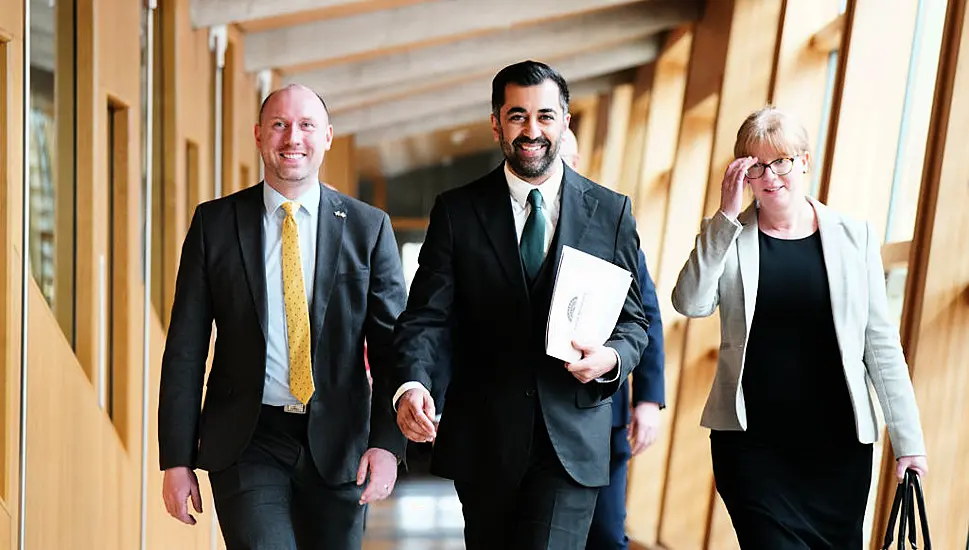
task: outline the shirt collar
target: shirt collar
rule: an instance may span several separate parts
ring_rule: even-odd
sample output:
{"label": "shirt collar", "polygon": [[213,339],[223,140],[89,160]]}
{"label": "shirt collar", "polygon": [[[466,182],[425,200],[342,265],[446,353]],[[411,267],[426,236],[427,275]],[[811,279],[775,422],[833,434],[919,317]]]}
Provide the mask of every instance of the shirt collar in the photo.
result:
{"label": "shirt collar", "polygon": [[504,172],[511,196],[516,203],[524,209],[527,204],[527,199],[531,190],[537,188],[541,193],[545,206],[556,203],[560,188],[562,183],[564,170],[562,160],[556,160],[554,171],[546,181],[539,185],[534,185],[524,181],[514,174],[508,165],[507,160],[504,164]]}
{"label": "shirt collar", "polygon": [[[308,188],[305,192],[294,200],[301,205],[301,210],[305,210],[310,216],[316,216],[318,211],[321,198],[321,187],[319,183]],[[271,215],[275,213],[281,206],[281,205],[289,200],[267,183],[263,183],[263,195],[266,212]]]}

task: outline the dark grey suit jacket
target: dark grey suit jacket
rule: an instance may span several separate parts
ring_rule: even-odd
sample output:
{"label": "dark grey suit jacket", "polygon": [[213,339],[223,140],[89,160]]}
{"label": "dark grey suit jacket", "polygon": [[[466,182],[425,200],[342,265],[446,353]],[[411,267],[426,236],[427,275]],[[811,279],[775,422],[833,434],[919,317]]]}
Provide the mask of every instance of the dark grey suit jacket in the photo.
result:
{"label": "dark grey suit jacket", "polygon": [[[186,466],[216,471],[234,464],[250,440],[260,412],[266,367],[267,302],[263,227],[263,183],[197,207],[184,242],[162,368],[159,409],[160,468]],[[398,251],[388,215],[380,210],[321,186],[315,276],[311,305],[312,365],[316,391],[309,404],[309,441],[313,459],[322,476],[331,484],[354,480],[361,455],[369,447],[385,448],[401,458],[406,444],[390,402],[393,390],[387,382],[392,366],[392,327],[405,302],[405,289]],[[202,390],[213,319],[218,330],[203,408]],[[365,337],[373,380],[373,409],[364,363]]]}
{"label": "dark grey suit jacket", "polygon": [[[489,175],[439,196],[434,206],[407,307],[399,319],[394,339],[398,355],[398,384],[414,380],[432,388],[432,372],[441,365],[451,368],[446,411],[442,418],[432,457],[432,473],[456,480],[481,479],[484,475],[513,480],[525,472],[536,423],[544,421],[551,443],[566,471],[581,485],[600,486],[608,484],[612,416],[611,397],[638,361],[648,342],[638,283],[632,283],[616,327],[607,344],[619,352],[623,371],[613,383],[579,383],[561,362],[546,355],[544,337],[551,292],[538,296],[529,290],[523,271],[506,178],[500,166]],[[628,198],[597,185],[566,167],[562,185],[561,209],[554,242],[547,255],[547,269],[556,270],[563,245],[574,247],[636,273],[638,240]],[[536,398],[542,416],[536,415]]]}

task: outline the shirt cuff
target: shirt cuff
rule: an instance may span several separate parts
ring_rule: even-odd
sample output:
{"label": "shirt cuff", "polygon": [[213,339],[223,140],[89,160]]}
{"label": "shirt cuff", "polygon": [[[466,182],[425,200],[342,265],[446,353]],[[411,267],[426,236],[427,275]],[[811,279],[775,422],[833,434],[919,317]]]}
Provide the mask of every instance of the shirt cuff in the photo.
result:
{"label": "shirt cuff", "polygon": [[400,397],[410,389],[419,388],[424,388],[423,384],[419,382],[415,381],[410,381],[402,384],[393,397],[393,407],[396,412],[397,408],[397,403]]}
{"label": "shirt cuff", "polygon": [[615,375],[609,379],[605,379],[604,377],[596,378],[596,382],[603,383],[611,383],[616,381],[619,377],[621,373],[621,357],[618,351],[613,348],[609,348],[615,355],[617,359],[617,364],[615,368]]}

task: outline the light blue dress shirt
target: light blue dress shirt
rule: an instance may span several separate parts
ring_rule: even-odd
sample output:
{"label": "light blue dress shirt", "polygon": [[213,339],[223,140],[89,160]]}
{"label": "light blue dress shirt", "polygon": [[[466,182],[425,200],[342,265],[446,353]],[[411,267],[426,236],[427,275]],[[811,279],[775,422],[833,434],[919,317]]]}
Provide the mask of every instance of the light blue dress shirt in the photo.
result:
{"label": "light blue dress shirt", "polygon": [[[268,316],[267,321],[267,349],[265,383],[262,403],[269,405],[280,406],[300,403],[289,390],[289,352],[281,264],[282,242],[282,224],[287,214],[281,205],[289,200],[269,185],[263,183],[263,194],[265,209],[263,218],[264,232],[264,256],[266,272]],[[315,265],[317,245],[318,215],[321,196],[321,185],[312,186],[294,201],[301,205],[295,214],[297,224],[305,290],[308,303],[312,300],[315,277]]]}

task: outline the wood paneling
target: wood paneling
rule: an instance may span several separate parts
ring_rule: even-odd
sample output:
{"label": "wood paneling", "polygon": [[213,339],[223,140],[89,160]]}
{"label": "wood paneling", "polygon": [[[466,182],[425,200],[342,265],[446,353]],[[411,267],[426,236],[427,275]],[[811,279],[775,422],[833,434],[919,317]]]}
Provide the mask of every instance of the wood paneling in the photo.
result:
{"label": "wood paneling", "polygon": [[[690,30],[669,41],[659,57],[654,70],[646,132],[641,152],[642,166],[638,175],[634,203],[641,247],[645,254],[650,274],[658,280],[666,224],[671,173],[677,148],[690,53],[694,33]],[[632,540],[652,543],[656,540],[668,452],[668,438],[658,442],[630,462],[626,509],[636,511],[628,516],[627,529]],[[667,306],[663,313],[664,323],[670,323],[668,294],[658,294],[659,301]],[[664,429],[668,429],[672,408],[664,410]],[[667,400],[672,396],[667,379]]]}
{"label": "wood paneling", "polygon": [[357,171],[355,146],[353,136],[334,138],[330,150],[325,153],[324,161],[320,171],[320,180],[334,187],[341,192],[353,197],[357,195]]}
{"label": "wood paneling", "polygon": [[645,251],[649,273],[656,275],[662,251],[663,231],[665,226],[671,174],[679,135],[689,60],[693,39],[692,29],[675,34],[667,43],[655,64],[646,122],[645,139],[640,155],[642,159],[634,193],[634,204],[641,247]]}
{"label": "wood paneling", "polygon": [[[969,157],[965,153],[965,144],[969,134],[969,13],[966,0],[950,0],[943,41],[938,87],[936,91],[913,246],[913,259],[909,269],[906,302],[902,325],[902,341],[909,361],[925,434],[930,472],[925,481],[926,501],[933,542],[936,548],[962,548],[967,542],[967,519],[969,515],[969,478],[966,474],[966,458],[969,454],[969,371],[969,343],[965,336],[969,331],[969,256],[958,253],[969,229],[969,219],[964,215],[969,203]],[[882,520],[889,507],[894,489],[892,461],[886,457],[882,475],[879,515]]]}
{"label": "wood paneling", "polygon": [[17,0],[0,0],[0,385],[0,496],[0,550],[15,548],[16,541],[15,504],[19,496],[17,472],[19,465],[18,445],[19,425],[21,280],[22,166],[22,145],[23,113],[22,109],[23,19],[22,3]]}

